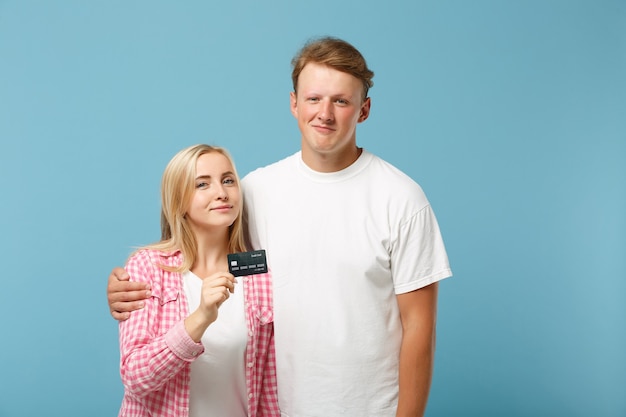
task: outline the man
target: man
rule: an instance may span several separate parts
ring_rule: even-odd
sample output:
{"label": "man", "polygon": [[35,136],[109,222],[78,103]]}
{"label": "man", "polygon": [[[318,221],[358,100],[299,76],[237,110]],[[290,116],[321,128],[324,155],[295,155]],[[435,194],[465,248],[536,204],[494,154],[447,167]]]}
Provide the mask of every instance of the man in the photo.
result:
{"label": "man", "polygon": [[[422,190],[414,181],[386,162],[356,145],[356,125],[368,119],[371,103],[368,93],[373,75],[361,54],[350,43],[334,38],[323,38],[308,43],[292,61],[294,90],[290,96],[290,107],[301,132],[301,151],[283,160],[250,173],[242,182],[251,246],[266,250],[274,281],[275,331],[279,400],[282,415],[290,417],[334,416],[375,417],[423,416],[431,383],[434,354],[438,281],[452,275],[436,219]],[[109,278],[109,301],[114,317],[122,319],[145,294],[145,290],[122,281],[128,278],[117,268]],[[129,304],[119,303],[126,300],[136,300]]]}

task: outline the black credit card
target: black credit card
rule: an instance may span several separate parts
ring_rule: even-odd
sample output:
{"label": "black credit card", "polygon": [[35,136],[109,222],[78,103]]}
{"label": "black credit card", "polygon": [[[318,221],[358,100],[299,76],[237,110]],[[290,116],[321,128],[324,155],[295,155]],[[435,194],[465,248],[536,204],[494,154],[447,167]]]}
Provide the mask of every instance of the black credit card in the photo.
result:
{"label": "black credit card", "polygon": [[228,254],[228,259],[229,271],[235,276],[243,276],[255,274],[265,273],[268,271],[265,250],[259,250],[255,251]]}

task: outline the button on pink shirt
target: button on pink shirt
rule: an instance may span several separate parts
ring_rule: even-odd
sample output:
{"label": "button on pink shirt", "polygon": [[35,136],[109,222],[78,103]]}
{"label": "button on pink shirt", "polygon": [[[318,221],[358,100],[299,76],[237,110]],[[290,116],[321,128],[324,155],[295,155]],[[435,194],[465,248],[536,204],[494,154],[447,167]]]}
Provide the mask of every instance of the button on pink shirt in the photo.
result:
{"label": "button on pink shirt", "polygon": [[[181,273],[163,271],[156,265],[177,266],[182,263],[182,255],[179,251],[168,253],[145,249],[138,252],[129,259],[126,269],[133,281],[146,282],[151,285],[152,296],[143,309],[133,312],[128,320],[120,323],[121,375],[125,390],[119,416],[136,417],[187,417],[189,413],[190,365],[204,350],[203,344],[192,341],[184,327],[184,320],[189,314]],[[248,417],[268,417],[281,416],[278,408],[274,345],[272,288],[270,274],[258,274],[243,279],[246,322],[249,334],[246,349],[246,379],[248,395]]]}

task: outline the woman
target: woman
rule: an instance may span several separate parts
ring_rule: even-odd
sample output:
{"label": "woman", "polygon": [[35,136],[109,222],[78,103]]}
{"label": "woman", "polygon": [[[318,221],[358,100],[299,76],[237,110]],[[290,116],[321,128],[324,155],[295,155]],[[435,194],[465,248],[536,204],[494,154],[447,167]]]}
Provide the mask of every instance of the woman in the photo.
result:
{"label": "woman", "polygon": [[144,308],[133,313],[129,319],[120,323],[121,375],[126,388],[119,416],[203,416],[236,417],[278,416],[273,337],[273,319],[271,278],[268,273],[239,278],[239,282],[228,271],[227,254],[246,251],[242,227],[242,198],[238,179],[232,159],[224,149],[205,145],[196,145],[180,151],[167,165],[162,178],[162,240],[139,250],[131,256],[126,266],[131,280],[150,283],[152,293]]}

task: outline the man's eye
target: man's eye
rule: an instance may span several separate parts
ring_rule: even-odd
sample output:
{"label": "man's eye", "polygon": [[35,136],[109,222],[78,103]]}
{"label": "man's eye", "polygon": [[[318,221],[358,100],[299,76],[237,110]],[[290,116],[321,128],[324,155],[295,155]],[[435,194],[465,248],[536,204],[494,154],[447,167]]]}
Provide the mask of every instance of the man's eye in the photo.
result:
{"label": "man's eye", "polygon": [[315,102],[319,101],[319,99],[315,97],[311,97],[306,100],[310,102]]}

